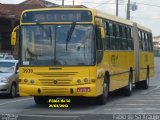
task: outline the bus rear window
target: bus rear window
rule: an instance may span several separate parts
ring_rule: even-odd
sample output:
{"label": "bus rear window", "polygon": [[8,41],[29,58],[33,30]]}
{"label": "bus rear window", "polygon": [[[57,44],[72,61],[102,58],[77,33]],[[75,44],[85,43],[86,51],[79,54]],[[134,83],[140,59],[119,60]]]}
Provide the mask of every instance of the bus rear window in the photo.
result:
{"label": "bus rear window", "polygon": [[43,11],[33,11],[25,12],[22,16],[22,23],[26,23],[39,22],[91,22],[92,20],[92,15],[90,11],[82,10],[47,10]]}

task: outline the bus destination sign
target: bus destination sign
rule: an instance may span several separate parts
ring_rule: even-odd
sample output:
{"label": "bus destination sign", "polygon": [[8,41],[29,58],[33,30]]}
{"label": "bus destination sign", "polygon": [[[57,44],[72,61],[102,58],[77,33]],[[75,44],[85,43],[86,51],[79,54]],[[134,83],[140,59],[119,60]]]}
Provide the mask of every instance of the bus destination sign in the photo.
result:
{"label": "bus destination sign", "polygon": [[22,23],[26,23],[39,22],[91,22],[92,20],[92,15],[90,11],[78,10],[49,10],[45,11],[35,11],[25,12],[22,16]]}

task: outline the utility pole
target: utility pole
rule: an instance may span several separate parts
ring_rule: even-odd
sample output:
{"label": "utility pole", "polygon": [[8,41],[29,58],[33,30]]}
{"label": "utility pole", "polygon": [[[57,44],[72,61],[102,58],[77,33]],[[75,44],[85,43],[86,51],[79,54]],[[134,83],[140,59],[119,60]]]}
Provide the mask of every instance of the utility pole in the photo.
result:
{"label": "utility pole", "polygon": [[73,1],[73,7],[74,5],[74,0]]}
{"label": "utility pole", "polygon": [[116,0],[116,16],[118,16],[118,0]]}
{"label": "utility pole", "polygon": [[127,7],[127,19],[130,20],[130,0],[128,0]]}
{"label": "utility pole", "polygon": [[62,0],[62,6],[64,6],[64,0]]}

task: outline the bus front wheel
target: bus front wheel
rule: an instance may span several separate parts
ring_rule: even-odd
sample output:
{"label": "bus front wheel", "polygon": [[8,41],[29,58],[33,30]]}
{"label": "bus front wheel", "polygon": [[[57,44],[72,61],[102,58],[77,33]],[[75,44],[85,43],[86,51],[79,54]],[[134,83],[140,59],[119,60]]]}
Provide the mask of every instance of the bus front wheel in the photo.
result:
{"label": "bus front wheel", "polygon": [[34,96],[34,100],[36,104],[45,104],[46,102],[46,101],[45,97],[39,96]]}
{"label": "bus front wheel", "polygon": [[97,97],[96,98],[96,104],[101,105],[102,105],[106,104],[108,97],[109,92],[109,88],[108,83],[104,83],[103,86],[103,91],[102,95],[101,95]]}

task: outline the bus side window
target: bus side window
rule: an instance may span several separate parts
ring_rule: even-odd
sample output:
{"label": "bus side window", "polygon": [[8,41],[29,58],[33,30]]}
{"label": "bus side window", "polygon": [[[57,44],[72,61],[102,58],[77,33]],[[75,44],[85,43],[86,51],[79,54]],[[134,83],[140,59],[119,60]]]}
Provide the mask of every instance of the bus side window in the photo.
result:
{"label": "bus side window", "polygon": [[139,47],[141,51],[143,47],[142,44],[141,31],[139,30],[138,34],[139,42]]}
{"label": "bus side window", "polygon": [[146,51],[149,51],[150,47],[149,49],[149,43],[147,35],[147,33],[145,33],[145,40],[147,48]]}
{"label": "bus side window", "polygon": [[148,51],[148,45],[146,35],[145,31],[144,33],[144,41],[145,47],[145,51]]}
{"label": "bus side window", "polygon": [[121,43],[119,30],[119,24],[116,24],[116,35],[115,42],[116,46],[115,44],[116,48],[116,50],[120,50],[120,43]]}
{"label": "bus side window", "polygon": [[128,44],[125,32],[125,26],[122,26],[122,41],[123,45],[122,43],[123,49],[124,50],[128,50]]}
{"label": "bus side window", "polygon": [[132,34],[132,28],[128,27],[128,36],[127,34],[128,38],[128,49],[129,49],[133,50],[133,41],[132,37],[133,39]]}
{"label": "bus side window", "polygon": [[116,50],[116,26],[117,25],[113,24],[113,35],[112,44],[111,47],[112,45],[112,50]]}
{"label": "bus side window", "polygon": [[120,45],[120,50],[123,50],[123,45],[122,32],[122,27],[123,26],[119,25],[119,32],[120,42],[119,47]]}
{"label": "bus side window", "polygon": [[148,32],[147,34],[147,38],[149,50],[147,51],[151,51],[151,43]]}
{"label": "bus side window", "polygon": [[151,51],[151,45],[149,35],[149,33],[147,33],[147,38],[149,50],[147,51]]}
{"label": "bus side window", "polygon": [[133,40],[129,39],[129,34],[128,36],[129,30],[126,25],[125,29],[125,33],[127,44],[127,50],[132,50],[132,41]]}
{"label": "bus side window", "polygon": [[144,35],[144,32],[142,32],[142,41],[143,47],[143,51],[146,51],[146,47]]}
{"label": "bus side window", "polygon": [[101,63],[103,56],[103,44],[101,36],[101,31],[99,27],[96,27],[96,37],[97,35],[96,39],[97,51],[97,64]]}
{"label": "bus side window", "polygon": [[152,38],[152,34],[149,34],[149,37],[151,45],[151,50],[153,53],[153,43]]}
{"label": "bus side window", "polygon": [[109,21],[105,22],[106,28],[105,27],[106,31],[106,37],[104,43],[105,48],[103,49],[108,50],[110,50],[110,43],[111,45],[110,40],[110,31],[109,22],[107,22]]}
{"label": "bus side window", "polygon": [[140,41],[141,39],[141,46],[142,52],[144,50],[143,41],[143,36],[142,31],[140,31],[141,37]]}

